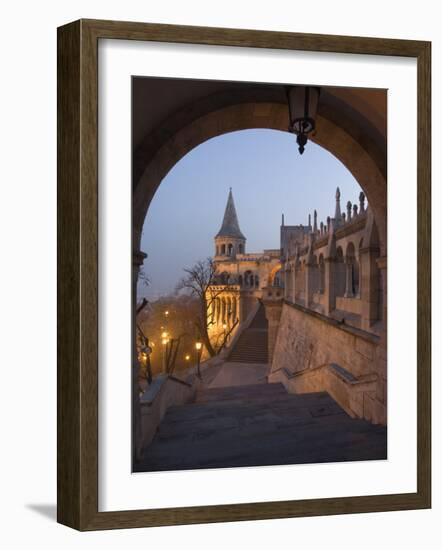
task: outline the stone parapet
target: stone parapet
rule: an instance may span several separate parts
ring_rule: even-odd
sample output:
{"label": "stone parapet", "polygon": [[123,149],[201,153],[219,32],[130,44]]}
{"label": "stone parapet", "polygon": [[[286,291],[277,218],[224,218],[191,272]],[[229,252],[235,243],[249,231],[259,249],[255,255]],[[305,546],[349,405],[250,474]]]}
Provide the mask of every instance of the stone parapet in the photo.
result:
{"label": "stone parapet", "polygon": [[289,391],[297,392],[328,391],[334,398],[349,414],[363,418],[375,423],[386,424],[386,357],[381,338],[369,332],[343,324],[326,316],[298,305],[285,302],[278,309],[275,301],[266,304],[266,315],[268,309],[269,331],[272,322],[278,325],[271,358],[270,381],[283,381]]}

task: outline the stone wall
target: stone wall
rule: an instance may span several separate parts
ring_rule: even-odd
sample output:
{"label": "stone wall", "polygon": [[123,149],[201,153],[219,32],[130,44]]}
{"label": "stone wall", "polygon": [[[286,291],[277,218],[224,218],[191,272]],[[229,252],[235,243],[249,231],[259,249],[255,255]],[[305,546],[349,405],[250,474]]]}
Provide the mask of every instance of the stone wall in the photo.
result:
{"label": "stone wall", "polygon": [[[307,391],[328,391],[350,414],[366,418],[376,423],[386,424],[386,354],[379,337],[361,330],[343,325],[337,321],[293,304],[283,303],[271,368],[270,381],[279,381],[284,382],[288,390],[301,393]],[[335,377],[324,374],[325,370],[335,373],[342,373],[338,377],[345,386],[345,392],[333,391]],[[349,402],[354,403],[350,408]]]}

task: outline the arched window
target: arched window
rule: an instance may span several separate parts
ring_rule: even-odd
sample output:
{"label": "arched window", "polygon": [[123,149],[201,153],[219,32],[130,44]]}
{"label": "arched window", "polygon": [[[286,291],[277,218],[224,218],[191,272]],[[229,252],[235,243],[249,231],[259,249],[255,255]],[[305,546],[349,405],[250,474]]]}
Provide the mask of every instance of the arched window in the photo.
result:
{"label": "arched window", "polygon": [[241,242],[238,246],[238,250],[241,255],[244,251],[244,246]]}
{"label": "arched window", "polygon": [[237,298],[234,297],[232,300],[232,322],[235,322],[237,318]]}
{"label": "arched window", "polygon": [[244,277],[244,285],[247,286],[251,286],[251,281],[253,276],[251,270],[250,272],[249,270],[245,272]]}
{"label": "arched window", "polygon": [[324,293],[325,289],[325,265],[324,258],[322,254],[320,254],[319,259],[319,289],[318,289],[320,293]]}
{"label": "arched window", "polygon": [[216,256],[220,255],[219,254],[219,246],[216,246]]}
{"label": "arched window", "polygon": [[272,286],[280,288],[282,286],[281,275],[281,270],[278,270],[275,274],[273,279],[273,283]]}
{"label": "arched window", "polygon": [[218,323],[220,319],[221,315],[221,299],[217,297],[216,300],[216,322]]}
{"label": "arched window", "polygon": [[230,243],[228,245],[228,255],[231,256],[233,255],[233,245],[234,244]]}
{"label": "arched window", "polygon": [[344,296],[346,289],[346,266],[344,262],[344,257],[342,248],[339,246],[336,251],[336,255],[335,274],[336,275],[335,288],[336,296]]}
{"label": "arched window", "polygon": [[361,239],[359,243],[358,256],[358,297],[361,297],[362,289],[362,275],[361,254],[361,250],[363,246],[363,239]]}
{"label": "arched window", "polygon": [[351,242],[347,245],[345,262],[346,266],[346,283],[345,296],[349,297],[353,297],[357,295],[359,291],[359,268],[355,253],[355,249],[354,244]]}
{"label": "arched window", "polygon": [[221,255],[225,255],[226,253],[226,246],[227,245],[223,244],[221,246]]}

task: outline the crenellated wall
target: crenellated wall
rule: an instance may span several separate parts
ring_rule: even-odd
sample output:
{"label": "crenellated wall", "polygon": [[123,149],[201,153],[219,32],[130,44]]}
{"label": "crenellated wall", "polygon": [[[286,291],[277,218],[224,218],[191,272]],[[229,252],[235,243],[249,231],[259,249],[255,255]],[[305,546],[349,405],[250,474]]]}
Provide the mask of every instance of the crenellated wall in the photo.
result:
{"label": "crenellated wall", "polygon": [[[283,302],[272,360],[271,372],[269,378],[270,382],[282,382],[290,392],[299,393],[318,391],[328,391],[332,396],[350,415],[367,419],[375,423],[386,424],[387,408],[386,379],[386,351],[383,346],[384,340],[373,334],[344,324],[296,304]],[[271,308],[270,304],[266,304],[267,309]]]}

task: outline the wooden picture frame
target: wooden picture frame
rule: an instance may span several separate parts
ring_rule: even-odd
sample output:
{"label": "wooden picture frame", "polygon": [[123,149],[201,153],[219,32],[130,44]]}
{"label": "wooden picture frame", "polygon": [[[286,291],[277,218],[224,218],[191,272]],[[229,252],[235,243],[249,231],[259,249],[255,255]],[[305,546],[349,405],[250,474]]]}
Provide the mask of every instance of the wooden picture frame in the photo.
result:
{"label": "wooden picture frame", "polygon": [[[248,520],[427,508],[431,507],[431,384],[430,361],[431,331],[430,320],[431,280],[430,258],[431,240],[430,176],[431,160],[430,88],[431,46],[429,42],[386,39],[197,27],[96,20],[80,20],[58,28],[58,461],[58,522],[82,531],[105,529]],[[98,511],[98,177],[98,43],[99,39],[116,39],[243,47],[408,57],[416,58],[418,70],[418,131],[417,140],[418,162],[418,193],[417,200],[418,222],[418,291],[417,462],[417,493],[412,493],[223,505],[107,512]]]}

